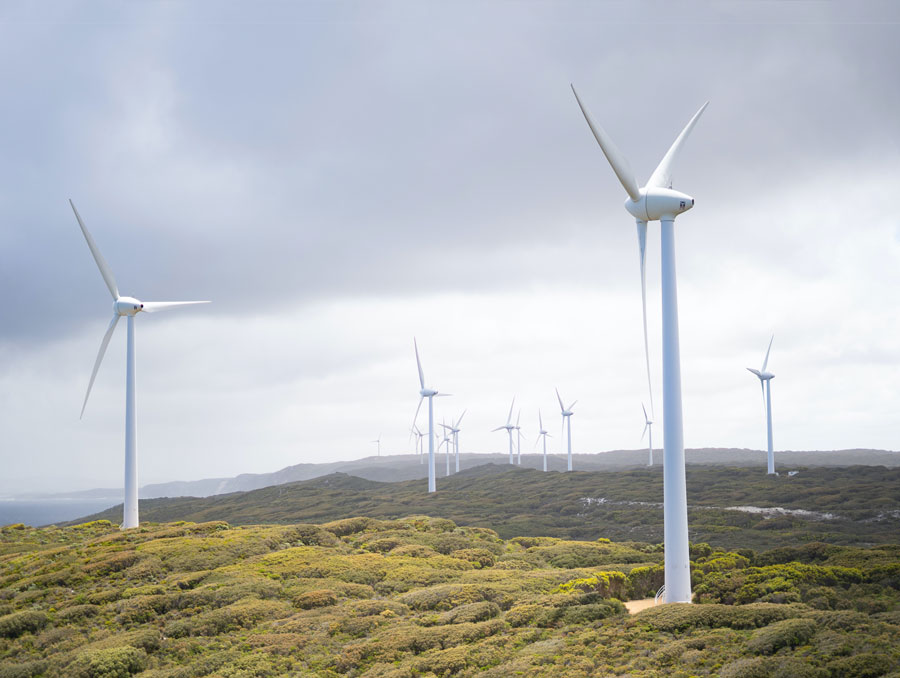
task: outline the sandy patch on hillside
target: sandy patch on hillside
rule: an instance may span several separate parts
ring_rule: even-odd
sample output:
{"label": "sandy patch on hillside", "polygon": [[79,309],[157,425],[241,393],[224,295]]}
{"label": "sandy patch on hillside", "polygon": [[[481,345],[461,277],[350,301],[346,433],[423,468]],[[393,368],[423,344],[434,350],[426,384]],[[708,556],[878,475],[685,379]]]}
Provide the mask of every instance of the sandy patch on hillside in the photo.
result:
{"label": "sandy patch on hillside", "polygon": [[630,614],[634,614],[655,605],[655,598],[647,598],[649,599],[634,600],[625,602],[624,604]]}

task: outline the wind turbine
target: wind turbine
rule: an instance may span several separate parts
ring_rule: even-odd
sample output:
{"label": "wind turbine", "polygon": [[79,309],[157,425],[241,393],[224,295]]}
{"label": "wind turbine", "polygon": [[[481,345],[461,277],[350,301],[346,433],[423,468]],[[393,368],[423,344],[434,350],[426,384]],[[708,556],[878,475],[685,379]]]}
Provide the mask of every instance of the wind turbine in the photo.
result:
{"label": "wind turbine", "polygon": [[653,465],[652,429],[653,422],[647,414],[646,409],[642,402],[642,408],[645,419],[645,426],[641,438],[643,441],[643,437],[649,433],[648,446],[648,467]]}
{"label": "wind turbine", "polygon": [[521,440],[522,436],[520,424],[521,412],[520,409],[517,418],[516,426],[514,427],[517,433],[517,442],[516,446],[517,454],[517,465],[521,465]]}
{"label": "wind turbine", "polygon": [[445,429],[442,441],[439,445],[438,452],[442,446],[446,445],[446,451],[445,455],[446,465],[446,476],[450,476],[450,444],[452,439],[447,429],[450,428],[443,422],[439,425]]}
{"label": "wind turbine", "polygon": [[[571,424],[570,417],[575,413],[571,410],[578,401],[574,401],[567,409],[564,405],[557,388],[556,392],[561,410],[562,422],[562,427],[561,436],[565,437],[567,428],[568,430],[568,452],[567,471],[573,471],[572,453]],[[566,425],[568,421],[568,428]]]}
{"label": "wind turbine", "polygon": [[767,456],[767,474],[775,474],[774,459],[771,403],[771,394],[770,390],[771,382],[775,375],[766,371],[769,355],[774,338],[773,334],[763,363],[760,370],[756,370],[752,368],[747,368],[750,372],[754,374],[759,378],[762,391],[763,391],[763,400],[767,415],[767,441],[768,445]]}
{"label": "wind turbine", "polygon": [[543,438],[543,471],[546,472],[547,470],[547,446],[546,439],[549,434],[543,427],[541,413],[539,409],[539,434],[538,439]]}
{"label": "wind turbine", "polygon": [[380,457],[380,435],[382,434],[379,434],[378,438],[370,442],[376,444],[377,444],[377,456]]}
{"label": "wind turbine", "polygon": [[429,446],[428,492],[432,493],[436,491],[435,472],[434,442],[433,401],[433,397],[438,396],[448,396],[452,394],[441,394],[436,390],[425,387],[425,379],[418,352],[416,339],[414,337],[414,347],[416,356],[418,372],[420,384],[420,399],[416,411],[413,423],[414,427],[423,401],[426,397],[428,400],[428,406],[429,428],[428,432]]}
{"label": "wind turbine", "polygon": [[139,524],[137,464],[135,418],[135,373],[134,318],[139,312],[155,312],[185,305],[208,303],[208,301],[182,301],[144,302],[132,297],[120,296],[114,276],[81,218],[71,199],[69,201],[88,246],[113,299],[113,316],[101,342],[100,348],[92,371],[83,404],[80,417],[83,416],[94,381],[110,340],[120,317],[127,317],[125,445],[125,490],[122,529],[136,528]]}
{"label": "wind turbine", "polygon": [[455,471],[457,474],[460,470],[459,454],[458,435],[461,429],[459,427],[462,420],[466,412],[465,409],[456,422],[456,423],[449,426],[442,424],[442,427],[448,430],[452,437],[455,459]]}
{"label": "wind turbine", "polygon": [[513,465],[513,439],[512,432],[515,427],[511,425],[511,417],[515,401],[515,396],[512,401],[506,424],[492,430],[492,432],[503,430],[507,431],[509,439],[509,463]]}
{"label": "wind turbine", "polygon": [[414,434],[416,437],[416,446],[415,448],[420,460],[420,464],[422,464],[424,459],[423,454],[422,443],[422,439],[424,435],[418,428],[415,424],[411,429],[411,438]]}
{"label": "wind turbine", "polygon": [[692,197],[672,189],[672,168],[680,150],[708,103],[704,103],[675,140],[643,188],[639,188],[629,164],[602,127],[595,123],[572,86],[573,92],[584,116],[611,167],[628,195],[624,208],[636,219],[640,260],[645,349],[649,385],[649,351],[647,342],[645,265],[647,221],[661,221],[661,264],[663,357],[664,509],[665,578],[666,602],[691,602],[691,594],[684,453],[676,274],[675,269],[674,223],[676,216],[692,208],[695,202]]}

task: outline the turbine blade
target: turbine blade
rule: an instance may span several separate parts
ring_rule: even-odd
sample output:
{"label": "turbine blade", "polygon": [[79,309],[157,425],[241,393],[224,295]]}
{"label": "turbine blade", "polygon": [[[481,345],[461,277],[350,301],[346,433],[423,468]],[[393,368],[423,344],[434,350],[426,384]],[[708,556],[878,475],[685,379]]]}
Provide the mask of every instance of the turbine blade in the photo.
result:
{"label": "turbine blade", "polygon": [[561,410],[561,411],[565,411],[565,408],[563,402],[559,393],[558,388],[556,390],[556,394],[558,399]]}
{"label": "turbine blade", "polygon": [[424,375],[419,356],[417,348],[417,343],[414,337],[414,345],[417,363],[420,385],[421,389],[425,389],[425,384]]}
{"label": "turbine blade", "polygon": [[753,368],[747,368],[747,370],[756,376],[761,378],[761,373],[760,371]]}
{"label": "turbine blade", "polygon": [[521,416],[521,411],[520,409],[517,416],[517,421],[516,426],[517,430],[519,427]]}
{"label": "turbine blade", "polygon": [[502,427],[498,427],[492,430],[491,432],[495,432],[503,430],[507,429],[506,428],[505,426],[500,426]]}
{"label": "turbine blade", "polygon": [[641,284],[642,306],[642,315],[644,342],[645,348],[645,358],[648,386],[648,392],[651,405],[651,414],[654,410],[653,403],[651,375],[649,360],[649,351],[647,321],[646,282],[646,251],[647,225],[646,221],[638,220],[636,221],[639,246],[640,268]]}
{"label": "turbine blade", "polygon": [[507,420],[507,426],[509,426],[511,422],[511,416],[513,411],[515,400],[515,396],[512,401]]}
{"label": "turbine blade", "polygon": [[103,278],[114,300],[118,299],[119,294],[114,276],[109,266],[103,257],[98,248],[90,233],[84,224],[80,216],[71,199],[68,199],[90,250],[93,256]]}
{"label": "turbine blade", "polygon": [[633,201],[638,201],[640,197],[639,189],[633,172],[627,160],[601,126],[595,123],[580,99],[576,90],[572,84],[572,89],[581,110],[594,136],[623,187]]}
{"label": "turbine blade", "polygon": [[114,315],[103,337],[88,385],[80,416],[82,419],[92,387],[100,365],[107,349],[109,342],[114,331],[119,318],[119,315]]}
{"label": "turbine blade", "polygon": [[576,403],[577,405],[578,400],[574,401],[573,402],[569,407],[568,410],[571,411],[572,411],[572,407],[573,409]]}
{"label": "turbine blade", "polygon": [[435,397],[449,397],[453,395],[454,394],[444,393],[437,393],[436,392]]}
{"label": "turbine blade", "polygon": [[774,333],[770,340],[770,341],[765,358],[764,362],[760,371],[765,373],[767,365],[772,344],[774,337]]}
{"label": "turbine blade", "polygon": [[709,102],[707,100],[694,115],[676,139],[651,176],[647,183],[647,187],[651,187],[672,188],[672,168],[682,146],[691,132],[696,123],[707,106]]}
{"label": "turbine blade", "polygon": [[540,408],[539,411],[539,425],[540,429],[539,430],[543,431],[544,429],[543,430],[542,418]]}
{"label": "turbine blade", "polygon": [[765,386],[764,382],[761,378],[760,381],[761,389],[763,404],[764,411],[766,411],[766,405]]}
{"label": "turbine blade", "polygon": [[464,410],[455,424],[454,427],[458,429],[461,422],[467,410]]}
{"label": "turbine blade", "polygon": [[648,421],[645,425],[641,438],[641,442],[643,440],[649,427],[649,423]]}
{"label": "turbine blade", "polygon": [[645,421],[649,421],[645,407],[644,406],[642,402],[642,409],[645,417]]}
{"label": "turbine blade", "polygon": [[163,301],[161,302],[143,302],[142,311],[151,313],[181,306],[190,305],[212,303],[208,301]]}

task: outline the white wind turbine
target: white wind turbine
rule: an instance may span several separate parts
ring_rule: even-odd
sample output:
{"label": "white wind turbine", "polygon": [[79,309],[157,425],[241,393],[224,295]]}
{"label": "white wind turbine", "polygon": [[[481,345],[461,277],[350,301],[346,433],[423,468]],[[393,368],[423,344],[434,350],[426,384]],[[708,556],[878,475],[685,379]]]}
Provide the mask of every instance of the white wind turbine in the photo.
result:
{"label": "white wind turbine", "polygon": [[511,417],[515,401],[515,396],[512,401],[506,424],[492,430],[492,432],[503,430],[507,430],[509,441],[509,463],[513,465],[513,440],[512,431],[516,428],[511,425]]}
{"label": "white wind turbine", "polygon": [[110,340],[120,317],[127,317],[125,444],[125,490],[122,529],[139,527],[135,405],[135,361],[134,338],[134,317],[141,312],[154,312],[185,305],[208,303],[208,301],[144,302],[132,297],[120,296],[114,276],[81,218],[71,199],[69,201],[88,246],[113,299],[113,316],[101,342],[100,348],[94,364],[81,411],[82,418],[94,381]]}
{"label": "white wind turbine", "polygon": [[653,421],[648,417],[646,409],[642,402],[642,408],[645,419],[645,426],[642,433],[641,439],[649,433],[648,444],[648,466],[652,466],[653,464],[652,430]]}
{"label": "white wind turbine", "polygon": [[414,427],[424,398],[428,398],[428,408],[429,426],[428,433],[429,443],[428,492],[433,493],[436,489],[435,475],[434,438],[433,405],[433,397],[438,396],[448,396],[452,394],[441,394],[436,390],[425,387],[425,382],[424,375],[418,352],[416,341],[414,337],[414,343],[420,386],[420,399],[416,411],[413,423]]}
{"label": "white wind turbine", "polygon": [[544,428],[542,423],[542,419],[540,409],[539,411],[539,433],[538,440],[543,439],[543,471],[546,472],[547,470],[547,444],[546,439],[549,434]]}
{"label": "white wind turbine", "polygon": [[382,434],[379,434],[378,438],[374,440],[370,442],[377,445],[377,456],[380,457],[380,435]]}
{"label": "white wind turbine", "polygon": [[422,439],[424,435],[418,428],[415,424],[411,429],[411,438],[413,435],[416,437],[416,441],[415,448],[420,460],[420,464],[423,463],[423,458]]}
{"label": "white wind turbine", "polygon": [[772,335],[763,364],[760,370],[756,370],[752,368],[746,368],[759,378],[763,396],[764,405],[766,409],[767,419],[767,474],[775,474],[773,443],[772,416],[771,407],[771,390],[770,392],[771,380],[776,376],[766,371],[769,355],[774,337],[774,335]]}
{"label": "white wind turbine", "polygon": [[602,128],[594,122],[572,86],[573,91],[583,114],[603,152],[627,194],[625,208],[636,220],[639,245],[646,362],[649,382],[649,352],[647,342],[645,264],[647,221],[661,221],[661,264],[663,356],[664,510],[665,574],[666,602],[691,602],[691,593],[684,455],[676,274],[675,269],[674,224],[676,216],[692,208],[695,199],[672,189],[672,167],[684,143],[708,103],[704,103],[675,140],[643,188],[639,188],[628,162]]}
{"label": "white wind turbine", "polygon": [[521,414],[521,410],[520,410],[517,417],[517,421],[514,429],[516,430],[517,436],[516,451],[517,449],[517,465],[521,465],[521,440],[522,436],[520,422]]}
{"label": "white wind turbine", "polygon": [[438,447],[438,452],[442,446],[446,446],[445,458],[446,464],[446,476],[450,476],[450,461],[452,436],[449,432],[449,428],[443,421],[440,425],[444,430],[444,437]]}
{"label": "white wind turbine", "polygon": [[455,460],[455,471],[457,474],[460,470],[458,435],[461,429],[459,427],[464,416],[467,410],[464,410],[456,422],[456,423],[449,426],[442,424],[442,427],[449,431],[452,438]]}
{"label": "white wind turbine", "polygon": [[574,401],[567,409],[564,405],[557,388],[556,393],[561,410],[562,424],[561,436],[565,437],[568,430],[568,447],[567,468],[568,472],[573,470],[572,451],[571,426],[571,422],[570,418],[574,413],[572,409],[578,400]]}

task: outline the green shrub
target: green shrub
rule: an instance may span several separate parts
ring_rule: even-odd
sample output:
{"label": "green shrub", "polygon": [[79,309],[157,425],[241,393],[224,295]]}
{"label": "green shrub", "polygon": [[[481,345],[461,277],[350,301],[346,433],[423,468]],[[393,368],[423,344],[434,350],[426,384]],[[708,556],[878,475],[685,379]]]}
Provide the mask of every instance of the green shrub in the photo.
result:
{"label": "green shrub", "polygon": [[44,660],[36,660],[19,663],[5,663],[0,666],[0,678],[33,678],[46,672],[48,668],[48,662]]}
{"label": "green shrub", "polygon": [[897,666],[889,658],[883,655],[871,653],[864,653],[832,660],[827,665],[831,678],[875,678],[885,674]]}
{"label": "green shrub", "polygon": [[633,568],[627,575],[627,580],[630,594],[629,597],[633,599],[637,599],[654,596],[659,589],[664,584],[665,578],[665,567],[661,565],[641,566]]}
{"label": "green shrub", "polygon": [[756,657],[754,658],[742,658],[725,665],[719,674],[720,678],[827,678],[829,673],[793,657]]}
{"label": "green shrub", "polygon": [[68,622],[78,621],[98,614],[101,608],[97,605],[91,604],[82,604],[65,608],[57,613],[60,620]]}
{"label": "green shrub", "polygon": [[523,604],[514,606],[507,611],[504,618],[511,626],[516,627],[530,625],[535,619],[539,615],[544,611],[544,607],[537,604]]}
{"label": "green shrub", "polygon": [[204,612],[196,616],[171,622],[166,627],[165,634],[174,638],[189,636],[213,636],[243,628],[250,628],[265,620],[285,617],[292,613],[291,605],[278,601],[247,599],[222,608]]}
{"label": "green shrub", "polygon": [[617,598],[621,599],[627,597],[627,579],[624,573],[617,571],[597,572],[589,577],[573,579],[559,586],[557,592],[570,593],[575,591],[599,593],[603,598]]}
{"label": "green shrub", "polygon": [[600,603],[595,603],[570,607],[565,609],[561,617],[562,623],[566,625],[585,624],[601,619],[605,619],[626,612],[625,607],[620,601],[613,599]]}
{"label": "green shrub", "polygon": [[85,573],[95,576],[100,576],[121,571],[135,564],[138,560],[138,554],[133,551],[126,551],[116,553],[102,560],[87,563],[83,569]]}
{"label": "green shrub", "polygon": [[481,548],[466,548],[453,551],[449,554],[453,557],[474,563],[479,568],[487,568],[493,566],[496,560],[496,556],[489,550]]}
{"label": "green shrub", "polygon": [[756,654],[772,654],[783,647],[795,647],[806,643],[816,633],[816,625],[813,620],[802,619],[788,619],[773,623],[755,631],[747,644],[748,650]]}
{"label": "green shrub", "polygon": [[27,610],[6,615],[0,618],[0,637],[11,638],[16,638],[27,632],[34,633],[41,629],[49,623],[49,618],[45,613],[35,610]]}
{"label": "green shrub", "polygon": [[113,648],[86,651],[81,653],[67,668],[67,675],[73,678],[126,678],[144,670],[146,663],[146,653],[140,649],[126,646]]}
{"label": "green shrub", "polygon": [[803,612],[791,606],[762,603],[739,606],[734,606],[715,604],[698,604],[672,603],[645,609],[632,617],[633,623],[644,623],[663,631],[679,631],[696,627],[758,628],[781,620],[800,616]]}
{"label": "green shrub", "polygon": [[321,589],[306,592],[298,596],[294,600],[294,604],[301,609],[309,609],[334,605],[338,602],[338,596],[334,591],[327,589]]}
{"label": "green shrub", "polygon": [[437,676],[447,676],[455,674],[463,670],[467,667],[466,647],[454,647],[446,650],[433,650],[426,653],[415,663],[416,670],[425,673],[429,672]]}
{"label": "green shrub", "polygon": [[438,625],[471,622],[478,622],[493,618],[500,614],[500,607],[493,602],[485,601],[461,605],[440,615],[437,620]]}

